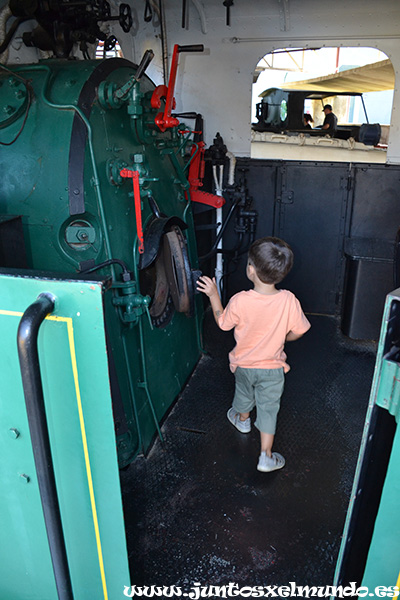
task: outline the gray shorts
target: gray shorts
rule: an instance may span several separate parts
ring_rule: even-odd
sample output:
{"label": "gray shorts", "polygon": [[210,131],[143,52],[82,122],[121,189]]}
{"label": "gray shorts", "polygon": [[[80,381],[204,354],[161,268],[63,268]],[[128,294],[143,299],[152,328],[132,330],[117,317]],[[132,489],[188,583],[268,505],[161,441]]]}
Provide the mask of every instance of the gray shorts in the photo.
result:
{"label": "gray shorts", "polygon": [[283,368],[271,369],[252,369],[237,367],[235,374],[235,393],[233,403],[233,408],[239,413],[243,413],[250,412],[256,405],[257,411],[255,426],[262,432],[275,435],[277,415],[280,407],[280,400],[284,386],[284,372]]}

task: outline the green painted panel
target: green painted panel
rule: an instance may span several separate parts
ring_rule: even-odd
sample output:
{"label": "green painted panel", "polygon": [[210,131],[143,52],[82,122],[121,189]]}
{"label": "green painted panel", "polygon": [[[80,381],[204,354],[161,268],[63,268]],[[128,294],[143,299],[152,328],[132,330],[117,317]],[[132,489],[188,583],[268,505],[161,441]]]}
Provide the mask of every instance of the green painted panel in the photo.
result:
{"label": "green painted panel", "polygon": [[[381,464],[382,469],[387,467],[377,456],[368,457],[368,446],[377,432],[370,428],[376,406],[386,410],[399,422],[399,366],[397,349],[398,331],[399,290],[394,290],[386,299],[370,397],[348,511],[336,568],[334,585],[337,585],[342,570],[350,559],[346,553],[353,543],[358,543],[361,548],[360,537],[363,524],[357,521],[358,495],[364,493],[362,481],[362,473],[365,466],[367,477],[372,472],[369,466],[373,463]],[[371,514],[366,516],[367,512],[363,507],[365,519],[370,519],[364,524],[367,532],[371,521],[374,529],[368,551],[368,556],[364,566],[361,562],[360,568],[364,568],[362,585],[371,589],[369,595],[373,595],[372,590],[378,586],[397,586],[400,574],[400,514],[398,509],[400,490],[400,432],[397,425],[376,518],[373,508],[367,505],[369,497],[374,506],[375,499],[365,495],[360,497]],[[381,429],[379,435],[392,435],[387,430]],[[353,512],[355,514],[354,529],[352,530]],[[355,551],[350,560],[356,560]],[[357,573],[358,565],[354,568]],[[380,492],[379,487],[376,492]]]}
{"label": "green painted panel", "polygon": [[399,509],[400,487],[400,432],[397,428],[393,446],[378,513],[375,523],[374,531],[366,564],[362,585],[373,589],[378,585],[395,586],[400,576],[400,513]]}
{"label": "green painted panel", "polygon": [[39,334],[39,352],[46,408],[60,507],[75,600],[120,599],[123,586],[129,584],[129,576],[109,381],[104,329],[103,292],[101,282],[67,281],[0,275],[0,329],[1,333],[0,364],[2,384],[0,407],[0,421],[3,425],[0,440],[2,486],[0,496],[0,512],[3,517],[2,533],[8,544],[0,548],[0,597],[4,600],[26,600],[29,589],[29,600],[53,600],[57,599],[35,470],[19,369],[16,338],[21,313],[43,292],[50,292],[57,297],[55,311],[42,324]]}

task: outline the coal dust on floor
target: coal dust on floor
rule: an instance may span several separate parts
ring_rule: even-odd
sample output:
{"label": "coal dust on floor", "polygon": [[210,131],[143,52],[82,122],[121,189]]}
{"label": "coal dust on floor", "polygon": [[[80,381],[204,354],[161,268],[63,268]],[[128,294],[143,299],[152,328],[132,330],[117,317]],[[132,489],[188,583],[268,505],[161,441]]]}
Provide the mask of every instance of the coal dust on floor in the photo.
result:
{"label": "coal dust on floor", "polygon": [[292,368],[286,378],[274,448],[286,458],[286,465],[281,471],[262,473],[256,470],[259,448],[259,434],[255,428],[247,435],[239,433],[227,420],[226,413],[231,404],[235,381],[229,370],[227,354],[233,346],[232,333],[220,332],[207,314],[204,343],[207,354],[203,356],[187,386],[162,427],[164,442],[156,441],[147,457],[138,457],[128,469],[121,473],[121,480],[132,585],[177,585],[188,591],[195,581],[207,586],[236,583],[240,586],[285,585],[292,580],[299,585],[331,585],[338,553],[362,432],[372,379],[376,349],[375,344],[351,341],[340,333],[335,318],[310,315],[312,329],[301,339],[286,345],[288,361]]}

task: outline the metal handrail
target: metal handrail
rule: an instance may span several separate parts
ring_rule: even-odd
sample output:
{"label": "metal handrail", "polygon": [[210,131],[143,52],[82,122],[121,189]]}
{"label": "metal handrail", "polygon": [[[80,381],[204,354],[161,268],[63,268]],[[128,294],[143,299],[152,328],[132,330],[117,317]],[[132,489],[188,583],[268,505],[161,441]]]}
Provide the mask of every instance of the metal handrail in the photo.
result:
{"label": "metal handrail", "polygon": [[59,600],[73,600],[72,587],[62,526],[60,510],[56,486],[45,407],[37,344],[39,329],[46,316],[54,310],[55,300],[51,293],[43,293],[38,296],[37,300],[26,309],[20,321],[17,337],[18,352],[32,447],[43,512],[58,596]]}

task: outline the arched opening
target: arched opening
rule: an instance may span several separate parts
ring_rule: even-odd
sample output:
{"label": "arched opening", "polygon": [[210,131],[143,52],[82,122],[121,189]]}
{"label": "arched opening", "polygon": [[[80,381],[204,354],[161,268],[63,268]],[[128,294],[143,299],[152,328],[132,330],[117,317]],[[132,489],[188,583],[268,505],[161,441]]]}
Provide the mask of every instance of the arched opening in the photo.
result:
{"label": "arched opening", "polygon": [[96,59],[111,58],[123,58],[123,53],[119,43],[117,39],[113,38],[109,43],[102,41],[104,40],[99,40],[96,50]]}
{"label": "arched opening", "polygon": [[[287,48],[274,51],[264,56],[256,66],[252,95],[252,158],[282,158],[304,160],[324,159],[337,161],[386,162],[386,151],[388,145],[394,86],[394,71],[390,61],[385,54],[374,48]],[[335,130],[325,131],[326,113],[323,109],[326,105],[330,106],[336,118]]]}

